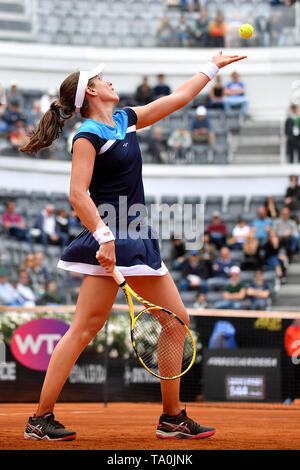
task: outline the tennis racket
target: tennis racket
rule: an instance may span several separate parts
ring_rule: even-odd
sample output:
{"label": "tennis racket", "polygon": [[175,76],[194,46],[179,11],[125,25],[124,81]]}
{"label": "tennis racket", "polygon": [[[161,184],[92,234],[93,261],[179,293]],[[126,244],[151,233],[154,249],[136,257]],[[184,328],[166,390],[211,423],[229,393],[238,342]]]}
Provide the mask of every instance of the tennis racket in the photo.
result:
{"label": "tennis racket", "polygon": [[[131,339],[134,351],[137,357],[144,368],[153,375],[161,379],[169,380],[176,379],[182,376],[190,370],[195,360],[196,354],[196,346],[192,335],[186,324],[174,313],[164,308],[154,304],[144,299],[133,291],[117,268],[115,267],[112,275],[115,281],[123,291],[127,300],[129,308],[131,323],[130,327],[131,333]],[[145,307],[135,315],[135,310],[133,300],[135,299]]]}

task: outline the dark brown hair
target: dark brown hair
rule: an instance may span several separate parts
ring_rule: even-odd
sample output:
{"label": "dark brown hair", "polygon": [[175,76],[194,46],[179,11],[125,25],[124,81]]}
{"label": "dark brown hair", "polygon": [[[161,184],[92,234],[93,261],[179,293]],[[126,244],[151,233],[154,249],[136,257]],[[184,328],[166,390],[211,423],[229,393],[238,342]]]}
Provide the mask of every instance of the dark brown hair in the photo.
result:
{"label": "dark brown hair", "polygon": [[[37,152],[41,149],[50,146],[54,140],[58,138],[60,133],[61,133],[66,119],[70,119],[75,111],[75,99],[78,81],[79,79],[79,72],[74,72],[67,77],[62,83],[60,87],[59,100],[55,101],[51,104],[50,108],[42,117],[35,131],[31,134],[29,142],[25,146],[20,149],[20,151],[30,153],[32,154]],[[88,100],[85,98],[80,111],[81,116],[85,117],[88,107]],[[93,79],[89,79],[88,86],[93,86],[94,84]]]}

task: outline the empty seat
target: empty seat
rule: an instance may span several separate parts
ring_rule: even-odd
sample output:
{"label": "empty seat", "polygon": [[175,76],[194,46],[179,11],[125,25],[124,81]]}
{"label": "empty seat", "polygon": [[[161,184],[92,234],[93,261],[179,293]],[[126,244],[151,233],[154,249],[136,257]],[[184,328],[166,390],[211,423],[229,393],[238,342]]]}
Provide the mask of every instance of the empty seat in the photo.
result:
{"label": "empty seat", "polygon": [[230,196],[228,200],[227,206],[227,210],[228,214],[231,214],[236,217],[243,214],[245,206],[246,198],[245,196],[241,195],[242,196],[237,195],[235,196]]}
{"label": "empty seat", "polygon": [[212,217],[212,213],[216,211],[220,212],[222,211],[223,203],[223,197],[221,196],[207,196],[206,200],[205,201],[205,218],[208,219]]}

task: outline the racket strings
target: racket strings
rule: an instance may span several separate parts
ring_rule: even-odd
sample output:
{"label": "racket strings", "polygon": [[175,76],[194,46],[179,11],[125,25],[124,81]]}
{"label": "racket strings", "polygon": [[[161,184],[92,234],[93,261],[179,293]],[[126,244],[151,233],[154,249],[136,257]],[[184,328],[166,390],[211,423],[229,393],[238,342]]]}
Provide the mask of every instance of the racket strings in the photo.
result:
{"label": "racket strings", "polygon": [[146,308],[143,312],[137,319],[132,333],[137,354],[149,370],[156,375],[167,378],[177,377],[183,373],[191,363],[193,355],[193,342],[184,325],[174,316],[161,309]]}

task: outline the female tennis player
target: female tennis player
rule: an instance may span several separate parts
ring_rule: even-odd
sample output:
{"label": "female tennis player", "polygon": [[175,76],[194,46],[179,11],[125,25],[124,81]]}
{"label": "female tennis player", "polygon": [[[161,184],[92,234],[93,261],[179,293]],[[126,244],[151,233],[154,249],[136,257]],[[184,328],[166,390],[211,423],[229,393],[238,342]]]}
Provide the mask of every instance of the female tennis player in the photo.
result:
{"label": "female tennis player", "polygon": [[[54,419],[54,406],[65,382],[79,355],[104,325],[116,297],[118,287],[111,274],[115,265],[134,290],[142,297],[173,312],[188,325],[188,315],[175,285],[161,258],[157,239],[151,237],[151,227],[145,228],[148,235],[134,239],[128,235],[128,228],[135,215],[128,215],[134,204],[145,204],[141,170],[142,163],[136,130],[152,125],[190,102],[207,84],[221,68],[246,57],[236,55],[226,56],[220,51],[206,64],[202,66],[199,73],[187,81],[169,96],[163,97],[144,106],[114,111],[119,99],[111,83],[102,79],[103,64],[88,72],[84,71],[72,73],[61,83],[59,100],[52,103],[50,109],[45,113],[27,145],[20,150],[24,152],[36,153],[39,149],[49,146],[59,135],[65,122],[76,110],[85,120],[73,137],[73,153],[70,190],[70,201],[86,229],[65,249],[58,264],[60,268],[84,274],[73,323],[57,345],[52,355],[41,392],[40,401],[35,414],[29,418],[24,435],[26,439],[71,440],[76,438],[76,433],[65,429],[63,425]],[[163,413],[160,417],[156,433],[159,438],[188,438],[195,439],[208,437],[215,433],[214,428],[201,426],[187,416],[185,410],[181,410],[179,396],[180,379],[172,380],[160,380],[163,405]],[[125,207],[127,216],[125,227],[117,226]],[[104,223],[101,213],[106,211],[110,214]]]}

